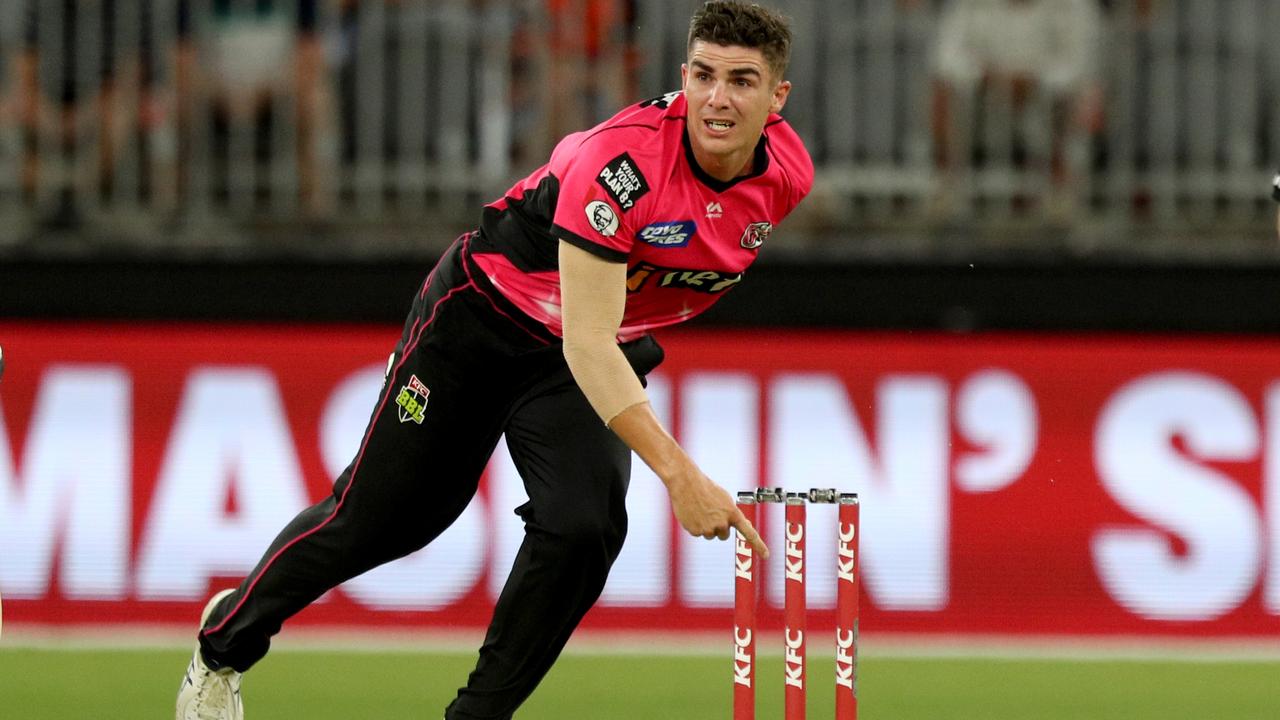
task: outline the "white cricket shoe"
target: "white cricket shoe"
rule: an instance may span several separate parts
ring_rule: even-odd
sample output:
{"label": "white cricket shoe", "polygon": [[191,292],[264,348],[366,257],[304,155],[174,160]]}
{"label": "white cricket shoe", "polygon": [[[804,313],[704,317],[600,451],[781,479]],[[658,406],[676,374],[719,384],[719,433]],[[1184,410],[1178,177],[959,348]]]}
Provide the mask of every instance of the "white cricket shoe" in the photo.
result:
{"label": "white cricket shoe", "polygon": [[[228,667],[214,671],[206,665],[197,646],[179,691],[176,706],[176,720],[243,720],[244,714],[240,690],[242,674]],[[234,589],[227,589],[218,593],[209,600],[202,613],[201,620],[202,628],[218,602],[231,593]]]}

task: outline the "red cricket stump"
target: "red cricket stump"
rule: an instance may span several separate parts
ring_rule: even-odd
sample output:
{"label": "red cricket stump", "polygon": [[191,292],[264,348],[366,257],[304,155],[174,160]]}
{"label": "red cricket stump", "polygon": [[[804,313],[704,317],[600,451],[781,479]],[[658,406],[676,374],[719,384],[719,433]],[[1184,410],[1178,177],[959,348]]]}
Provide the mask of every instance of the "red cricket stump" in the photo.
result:
{"label": "red cricket stump", "polygon": [[806,514],[805,495],[800,493],[787,493],[785,501],[784,608],[785,636],[784,665],[785,675],[784,712],[785,720],[806,720],[806,643],[805,639],[806,621],[805,548]]}
{"label": "red cricket stump", "polygon": [[[733,720],[754,720],[755,714],[756,623],[758,566],[755,561],[753,548],[740,533],[735,533],[734,679]],[[757,526],[757,507],[754,493],[742,492],[737,495],[737,506],[753,526]]]}
{"label": "red cricket stump", "polygon": [[839,495],[838,524],[836,660],[836,701],[835,720],[857,720],[857,672],[859,597],[858,593],[859,577],[858,543],[860,532],[860,516],[858,495],[853,493],[843,493]]}

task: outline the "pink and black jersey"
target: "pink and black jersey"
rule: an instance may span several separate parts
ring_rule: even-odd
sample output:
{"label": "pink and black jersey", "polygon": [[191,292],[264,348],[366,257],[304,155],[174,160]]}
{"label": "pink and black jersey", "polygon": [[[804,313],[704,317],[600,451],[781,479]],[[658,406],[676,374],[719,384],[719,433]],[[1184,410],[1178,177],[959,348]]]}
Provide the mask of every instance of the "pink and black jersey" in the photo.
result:
{"label": "pink and black jersey", "polygon": [[549,163],[514,185],[503,198],[484,207],[480,229],[470,244],[472,257],[500,293],[557,336],[562,335],[557,244],[562,239],[606,259],[628,264],[627,299],[618,338],[624,342],[644,335],[648,330],[681,322],[704,311],[741,280],[772,230],[810,192],[814,166],[800,139],[782,116],[770,115],[757,148],[752,173],[726,182],[710,177],[696,163],[686,132],[686,99],[676,92],[629,107],[593,129],[567,136],[556,146]]}

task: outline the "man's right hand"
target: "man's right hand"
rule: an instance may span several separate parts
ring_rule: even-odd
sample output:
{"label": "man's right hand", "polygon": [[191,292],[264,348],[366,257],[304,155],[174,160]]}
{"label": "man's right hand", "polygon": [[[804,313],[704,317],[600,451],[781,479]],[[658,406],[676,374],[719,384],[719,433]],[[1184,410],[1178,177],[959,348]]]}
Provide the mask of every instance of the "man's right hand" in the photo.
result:
{"label": "man's right hand", "polygon": [[762,559],[769,558],[769,550],[757,531],[738,507],[730,494],[694,467],[691,473],[682,478],[669,480],[668,487],[673,513],[682,526],[689,534],[709,539],[727,540],[731,529],[736,530],[754,549]]}
{"label": "man's right hand", "polygon": [[649,404],[645,402],[627,408],[615,416],[608,426],[639,455],[663,482],[668,491],[673,512],[683,528],[692,535],[710,539],[728,540],[731,529],[737,530],[762,558],[768,559],[769,551],[758,532],[737,506],[730,494],[707,477],[661,425]]}

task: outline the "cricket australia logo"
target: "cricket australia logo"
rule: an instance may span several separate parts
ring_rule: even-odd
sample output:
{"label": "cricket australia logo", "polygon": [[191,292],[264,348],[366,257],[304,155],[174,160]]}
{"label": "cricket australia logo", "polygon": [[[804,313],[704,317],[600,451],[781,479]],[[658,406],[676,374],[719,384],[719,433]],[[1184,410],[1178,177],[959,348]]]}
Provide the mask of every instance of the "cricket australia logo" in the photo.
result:
{"label": "cricket australia logo", "polygon": [[424,413],[430,391],[415,375],[411,375],[408,384],[402,387],[395,401],[398,407],[398,419],[403,423],[411,421],[421,425],[424,419]]}

